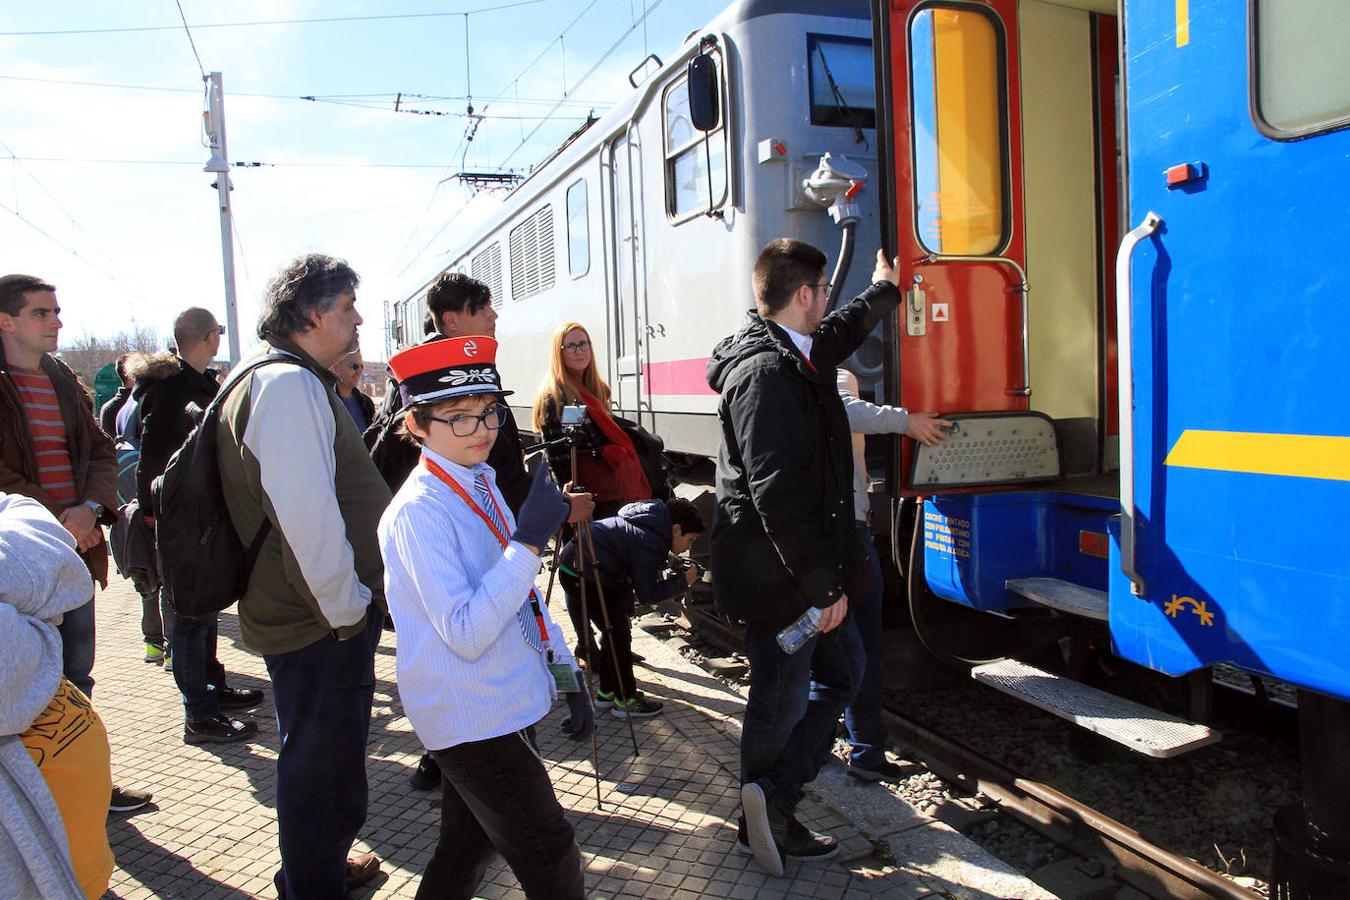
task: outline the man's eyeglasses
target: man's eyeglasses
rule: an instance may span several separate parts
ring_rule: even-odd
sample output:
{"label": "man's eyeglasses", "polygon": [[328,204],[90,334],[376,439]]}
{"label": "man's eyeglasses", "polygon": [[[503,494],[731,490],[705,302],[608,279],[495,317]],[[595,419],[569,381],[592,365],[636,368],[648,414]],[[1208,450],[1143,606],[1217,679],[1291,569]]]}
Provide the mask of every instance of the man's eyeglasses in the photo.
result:
{"label": "man's eyeglasses", "polygon": [[827,282],[823,283],[818,283],[811,285],[814,287],[822,290],[828,293],[832,288],[832,282]]}
{"label": "man's eyeglasses", "polygon": [[458,437],[469,437],[478,431],[480,423],[490,430],[496,431],[504,424],[507,413],[506,407],[501,404],[495,404],[483,413],[479,415],[460,414],[447,418],[432,416],[427,417],[432,421],[439,422],[450,426],[452,433]]}
{"label": "man's eyeglasses", "polygon": [[223,337],[226,333],[226,327],[223,325],[217,325],[217,333]]}
{"label": "man's eyeglasses", "polygon": [[569,352],[581,352],[589,350],[592,343],[588,340],[565,343],[562,345],[562,349]]}

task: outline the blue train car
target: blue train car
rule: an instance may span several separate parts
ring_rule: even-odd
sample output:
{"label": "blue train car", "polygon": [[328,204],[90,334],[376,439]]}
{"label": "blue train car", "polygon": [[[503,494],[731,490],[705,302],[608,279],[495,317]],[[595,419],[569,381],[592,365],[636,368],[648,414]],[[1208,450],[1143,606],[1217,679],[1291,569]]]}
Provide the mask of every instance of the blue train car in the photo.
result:
{"label": "blue train car", "polygon": [[[890,402],[953,416],[959,428],[940,449],[896,447],[889,471],[892,497],[916,498],[908,571],[916,624],[932,649],[982,661],[974,676],[1154,755],[1173,755],[1219,738],[1202,723],[1212,667],[1220,664],[1298,685],[1306,780],[1316,784],[1298,814],[1284,815],[1277,829],[1281,896],[1350,895],[1350,778],[1342,772],[1350,750],[1350,555],[1344,548],[1350,499],[1350,404],[1346,390],[1350,273],[1343,252],[1350,230],[1350,5],[1338,0],[1213,0],[876,0],[874,18],[887,232],[910,278],[887,381]],[[988,641],[975,653],[969,635],[1057,633],[1107,646],[1115,656],[1193,684],[1191,716],[1153,716],[1073,685],[1073,665],[1048,673],[1016,660],[1018,641]],[[966,611],[959,627],[945,634],[928,620],[944,606]],[[1142,739],[1120,727],[1125,719],[1155,733]]]}

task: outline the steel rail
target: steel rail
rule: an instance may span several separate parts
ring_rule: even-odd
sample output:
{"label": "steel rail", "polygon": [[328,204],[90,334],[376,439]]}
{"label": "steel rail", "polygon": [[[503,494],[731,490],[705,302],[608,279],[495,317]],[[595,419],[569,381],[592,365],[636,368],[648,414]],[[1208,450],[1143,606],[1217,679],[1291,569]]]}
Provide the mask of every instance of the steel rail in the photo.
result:
{"label": "steel rail", "polygon": [[[1154,898],[1214,898],[1225,900],[1256,900],[1259,896],[1198,863],[1156,845],[1122,823],[1045,784],[1028,779],[969,746],[946,737],[890,709],[883,709],[890,735],[897,744],[911,746],[934,773],[974,795],[980,793],[994,801],[999,809],[1077,855],[1102,861],[1113,868],[1109,876]],[[707,606],[691,605],[684,607],[691,623],[708,639],[728,650],[741,649],[739,628],[717,617]]]}

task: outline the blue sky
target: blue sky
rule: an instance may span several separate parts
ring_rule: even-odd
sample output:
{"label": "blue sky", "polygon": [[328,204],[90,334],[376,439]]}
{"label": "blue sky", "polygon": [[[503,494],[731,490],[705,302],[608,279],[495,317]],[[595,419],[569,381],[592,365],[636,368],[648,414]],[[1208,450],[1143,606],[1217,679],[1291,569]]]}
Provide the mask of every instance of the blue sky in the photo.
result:
{"label": "blue sky", "polygon": [[[593,104],[598,115],[629,91],[626,75],[650,52],[669,59],[686,35],[728,5],[718,0],[646,0],[647,16],[584,84],[577,82],[644,13],[644,0],[393,0],[275,0],[222,3],[180,0],[204,69],[223,72],[230,160],[273,164],[232,172],[241,343],[250,347],[258,300],[270,275],[297,253],[317,251],[344,256],[362,276],[363,345],[368,359],[383,358],[382,303],[402,298],[440,269],[457,230],[491,208],[495,200],[443,179],[459,171],[528,166],[541,158],[581,122]],[[83,333],[111,334],[137,324],[167,332],[177,310],[199,304],[224,315],[219,218],[203,145],[201,76],[174,0],[3,4],[0,13],[0,271],[34,273],[57,284],[66,322],[63,343]],[[417,18],[212,28],[208,24],[400,14]],[[402,106],[455,114],[447,117],[393,112],[398,92],[453,99],[406,98]],[[132,28],[173,25],[168,30],[39,35],[14,32]],[[464,144],[469,89],[481,120],[471,142]],[[169,91],[67,84],[75,81],[176,89]],[[466,202],[471,204],[439,238],[435,233]],[[529,137],[566,90],[566,102]],[[420,15],[469,12],[467,73],[464,15]],[[340,102],[309,102],[301,96],[327,97]]]}

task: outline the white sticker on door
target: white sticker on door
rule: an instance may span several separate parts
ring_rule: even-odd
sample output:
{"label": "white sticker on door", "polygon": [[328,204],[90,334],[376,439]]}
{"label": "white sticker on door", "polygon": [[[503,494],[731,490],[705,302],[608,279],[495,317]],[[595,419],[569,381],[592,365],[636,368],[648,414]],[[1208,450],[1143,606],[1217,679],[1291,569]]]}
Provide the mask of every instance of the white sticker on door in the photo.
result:
{"label": "white sticker on door", "polygon": [[949,322],[948,303],[933,303],[931,306],[933,322]]}

